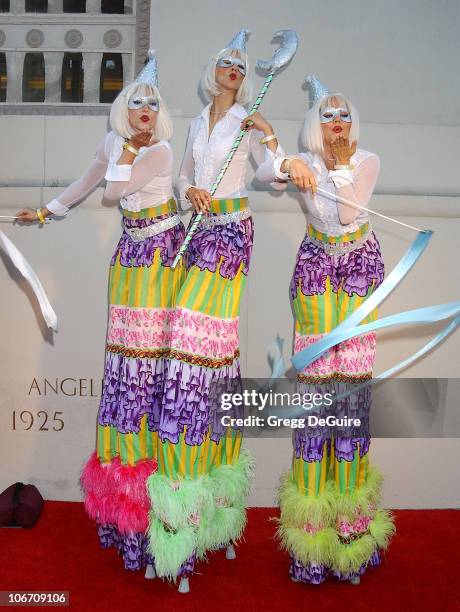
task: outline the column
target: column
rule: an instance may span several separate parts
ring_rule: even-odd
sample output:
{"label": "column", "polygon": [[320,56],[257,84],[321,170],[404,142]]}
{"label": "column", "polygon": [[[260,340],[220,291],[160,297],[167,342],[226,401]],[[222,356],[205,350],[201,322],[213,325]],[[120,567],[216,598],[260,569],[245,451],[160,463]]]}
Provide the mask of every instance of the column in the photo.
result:
{"label": "column", "polygon": [[61,84],[62,64],[63,54],[60,52],[44,52],[45,66],[45,103],[59,103],[61,100]]}
{"label": "column", "polygon": [[48,13],[56,14],[62,14],[63,12],[63,0],[48,0]]}
{"label": "column", "polygon": [[101,0],[87,0],[86,3],[86,13],[89,14],[101,14]]}
{"label": "column", "polygon": [[133,80],[133,71],[134,67],[133,64],[134,58],[133,54],[123,53],[122,55],[123,77],[123,87]]}
{"label": "column", "polygon": [[12,104],[16,104],[22,102],[22,78],[25,53],[19,52],[9,51],[5,52],[7,67],[7,103]]}
{"label": "column", "polygon": [[84,84],[84,103],[92,103],[99,104],[100,75],[102,57],[102,53],[83,53]]}
{"label": "column", "polygon": [[21,14],[25,13],[25,0],[11,0],[10,6],[11,12],[11,13],[16,14]]}

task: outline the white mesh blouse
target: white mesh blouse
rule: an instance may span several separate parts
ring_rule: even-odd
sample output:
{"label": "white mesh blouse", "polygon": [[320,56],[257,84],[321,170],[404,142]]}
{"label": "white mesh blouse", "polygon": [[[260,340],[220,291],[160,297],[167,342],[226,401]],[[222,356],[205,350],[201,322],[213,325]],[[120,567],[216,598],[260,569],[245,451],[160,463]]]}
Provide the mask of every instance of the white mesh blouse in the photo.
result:
{"label": "white mesh blouse", "polygon": [[[216,123],[210,136],[209,133],[209,113],[211,104],[205,107],[200,115],[194,118],[191,123],[185,151],[180,171],[180,175],[176,183],[180,200],[186,203],[185,193],[190,186],[210,191],[213,183],[229,152],[234,141],[241,129],[241,123],[248,113],[241,105],[235,103],[228,111],[224,117]],[[264,145],[260,144],[259,140],[264,136],[263,132],[253,129],[243,139],[214,196],[217,199],[241,198],[247,196],[246,179],[247,159],[251,153],[258,166],[264,163],[271,164],[276,155],[285,154],[280,146],[274,154]]]}
{"label": "white mesh blouse", "polygon": [[109,200],[120,200],[121,207],[127,210],[136,211],[155,206],[165,202],[173,196],[172,177],[173,154],[169,141],[161,140],[149,147],[141,147],[132,165],[118,165],[117,162],[122,154],[124,139],[112,131],[106,135],[98,147],[94,159],[84,174],[70,185],[56,198],[45,206],[56,216],[65,216],[71,206],[85,198],[105,177],[107,184],[103,196]]}
{"label": "white mesh blouse", "polygon": [[[351,201],[363,207],[367,207],[372,195],[378,177],[380,166],[379,158],[374,154],[358,148],[350,160],[353,169],[328,170],[323,159],[320,155],[309,152],[288,156],[302,159],[314,173],[318,187]],[[369,214],[365,211],[360,211],[320,194],[312,197],[310,190],[300,193],[306,204],[308,213],[308,220],[317,231],[336,236],[356,231],[363,224],[369,221]],[[256,176],[262,182],[269,182],[278,181],[277,189],[287,187],[288,175],[280,171],[280,167],[286,156],[278,156],[270,162],[266,162],[257,169]]]}

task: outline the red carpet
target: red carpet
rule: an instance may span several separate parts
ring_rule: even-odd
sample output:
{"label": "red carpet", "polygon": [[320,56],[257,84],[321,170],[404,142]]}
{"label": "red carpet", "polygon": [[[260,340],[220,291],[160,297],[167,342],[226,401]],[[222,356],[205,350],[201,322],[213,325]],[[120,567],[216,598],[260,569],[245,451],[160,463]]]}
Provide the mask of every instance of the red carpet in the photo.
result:
{"label": "red carpet", "polygon": [[79,610],[110,611],[175,610],[187,611],[217,609],[221,612],[242,608],[261,612],[292,609],[322,611],[339,610],[345,602],[347,610],[358,611],[428,610],[446,612],[460,609],[459,577],[460,559],[460,510],[396,511],[397,533],[381,566],[366,573],[359,586],[331,581],[316,587],[292,583],[288,576],[288,557],[278,550],[274,539],[274,524],[268,519],[276,512],[272,509],[251,509],[245,539],[237,549],[237,560],[227,561],[223,551],[212,554],[208,564],[201,563],[191,581],[191,592],[186,595],[178,594],[173,586],[160,580],[146,581],[142,572],[126,572],[116,551],[100,549],[93,525],[84,513],[82,503],[46,502],[41,520],[33,530],[0,529],[0,590],[65,590],[70,592],[70,607]]}

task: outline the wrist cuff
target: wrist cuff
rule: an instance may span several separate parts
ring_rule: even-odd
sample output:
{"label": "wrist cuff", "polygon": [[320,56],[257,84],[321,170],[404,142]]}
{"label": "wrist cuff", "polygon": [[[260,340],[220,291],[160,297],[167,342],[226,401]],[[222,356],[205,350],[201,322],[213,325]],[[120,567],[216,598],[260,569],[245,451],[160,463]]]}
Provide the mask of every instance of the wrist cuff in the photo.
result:
{"label": "wrist cuff", "polygon": [[68,213],[70,209],[64,205],[60,203],[57,199],[54,199],[46,205],[46,207],[53,215],[60,216],[66,216]]}
{"label": "wrist cuff", "polygon": [[333,170],[329,171],[329,175],[333,182],[336,188],[339,188],[348,185],[353,184],[353,175],[350,169],[341,168],[343,169]]}

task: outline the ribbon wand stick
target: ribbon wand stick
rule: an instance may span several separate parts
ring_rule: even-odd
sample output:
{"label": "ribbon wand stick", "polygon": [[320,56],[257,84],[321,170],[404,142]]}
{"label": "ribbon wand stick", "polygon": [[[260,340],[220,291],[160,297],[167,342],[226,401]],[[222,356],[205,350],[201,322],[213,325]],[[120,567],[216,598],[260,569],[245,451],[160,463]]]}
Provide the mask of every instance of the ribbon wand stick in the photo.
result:
{"label": "ribbon wand stick", "polygon": [[391,221],[408,228],[414,230],[418,232],[423,232],[427,231],[405,223],[393,218],[368,208],[360,205],[352,201],[337,195],[333,193],[318,187],[317,192],[331,199],[337,200],[343,203],[360,210],[371,213],[384,219]]}
{"label": "ribbon wand stick", "polygon": [[[289,62],[296,53],[298,44],[298,38],[296,33],[292,30],[281,30],[273,34],[275,38],[281,37],[283,39],[281,45],[274,54],[271,60],[257,62],[257,67],[270,71],[248,115],[254,114],[258,109],[271,83],[276,72]],[[210,193],[211,197],[214,195],[238,148],[248,130],[241,130],[238,136],[235,140],[211,188]],[[172,269],[176,267],[183,256],[193,236],[196,232],[203,216],[203,213],[199,212],[192,223],[172,265]]]}

